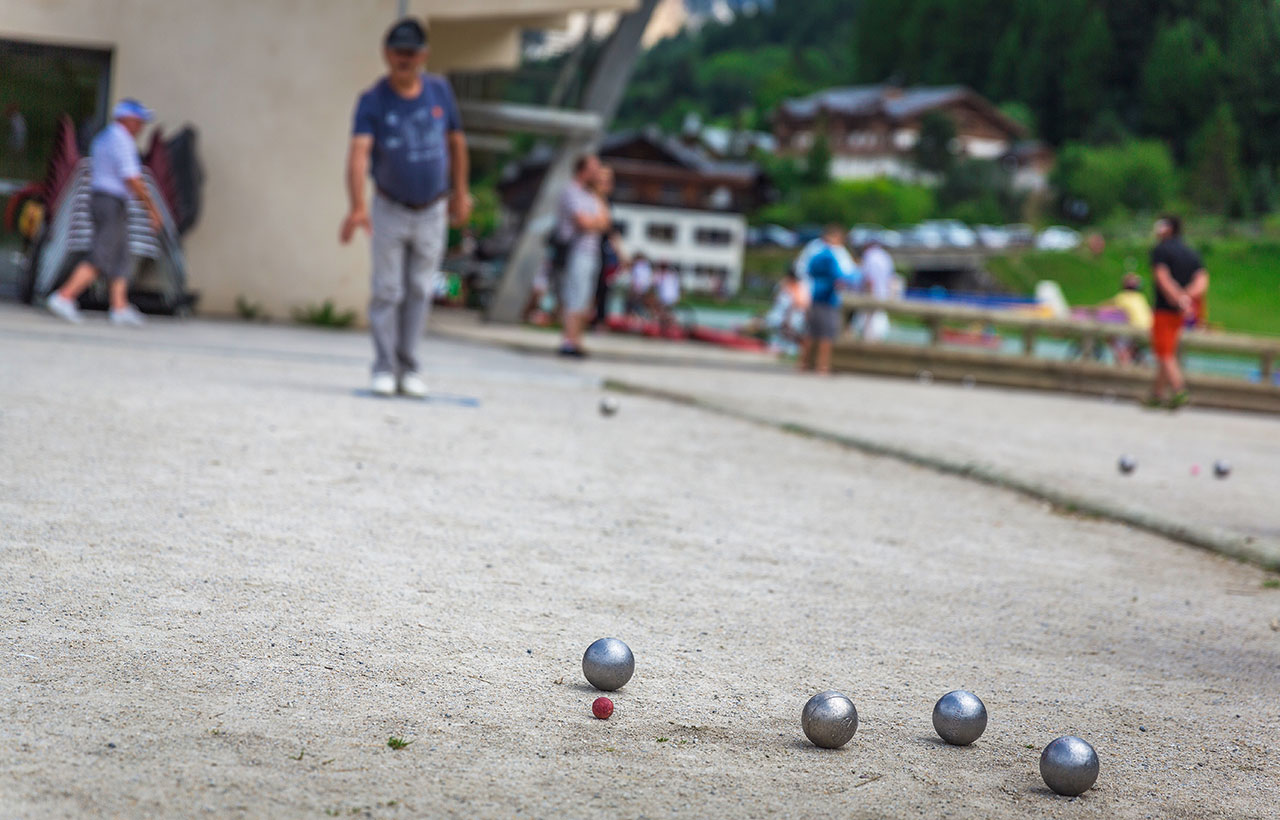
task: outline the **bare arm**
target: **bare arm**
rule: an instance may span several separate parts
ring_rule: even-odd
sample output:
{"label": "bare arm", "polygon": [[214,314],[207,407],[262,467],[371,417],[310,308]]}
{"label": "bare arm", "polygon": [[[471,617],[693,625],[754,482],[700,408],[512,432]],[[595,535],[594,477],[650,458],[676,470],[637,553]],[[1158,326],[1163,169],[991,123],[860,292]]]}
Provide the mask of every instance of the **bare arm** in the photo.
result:
{"label": "bare arm", "polygon": [[1193,299],[1199,299],[1206,293],[1209,285],[1209,277],[1206,270],[1202,268],[1195,273],[1191,282],[1186,289],[1187,294]]}
{"label": "bare arm", "polygon": [[347,162],[346,181],[350,213],[363,213],[367,211],[366,196],[366,183],[373,140],[372,135],[354,135],[350,144]]}
{"label": "bare arm", "polygon": [[146,187],[143,183],[141,177],[135,177],[124,180],[126,185],[132,193],[144,206],[148,211],[151,217],[154,227],[158,230],[161,226],[162,222],[159,212]]}
{"label": "bare arm", "polygon": [[602,199],[598,199],[599,209],[597,213],[593,214],[579,211],[575,211],[574,216],[575,225],[580,232],[589,233],[603,233],[613,225],[608,203]]}
{"label": "bare arm", "polygon": [[459,130],[448,132],[447,140],[450,159],[450,166],[452,193],[449,203],[450,223],[456,227],[461,227],[470,219],[473,203],[469,189],[469,154],[465,134]]}
{"label": "bare arm", "polygon": [[366,196],[366,182],[373,139],[372,135],[358,134],[352,137],[349,149],[346,171],[346,184],[349,202],[349,211],[340,229],[340,241],[344,244],[350,241],[358,227],[370,232],[371,226],[368,214]]}
{"label": "bare arm", "polygon": [[1173,279],[1169,267],[1164,264],[1157,264],[1154,269],[1156,284],[1168,301],[1181,306],[1189,298],[1185,290]]}

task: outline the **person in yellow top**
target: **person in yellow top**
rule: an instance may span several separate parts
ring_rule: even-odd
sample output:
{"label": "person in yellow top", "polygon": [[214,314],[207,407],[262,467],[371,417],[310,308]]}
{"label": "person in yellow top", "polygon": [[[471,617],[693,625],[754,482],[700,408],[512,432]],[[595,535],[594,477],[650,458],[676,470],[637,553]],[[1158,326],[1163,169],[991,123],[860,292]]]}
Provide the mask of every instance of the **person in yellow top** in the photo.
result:
{"label": "person in yellow top", "polygon": [[[1118,308],[1125,313],[1129,325],[1145,332],[1149,332],[1153,324],[1153,313],[1150,304],[1142,291],[1142,278],[1135,273],[1129,272],[1123,277],[1121,291],[1099,306],[1109,306]],[[1137,352],[1137,341],[1130,339],[1115,339],[1112,348],[1118,363],[1124,365],[1132,363]]]}

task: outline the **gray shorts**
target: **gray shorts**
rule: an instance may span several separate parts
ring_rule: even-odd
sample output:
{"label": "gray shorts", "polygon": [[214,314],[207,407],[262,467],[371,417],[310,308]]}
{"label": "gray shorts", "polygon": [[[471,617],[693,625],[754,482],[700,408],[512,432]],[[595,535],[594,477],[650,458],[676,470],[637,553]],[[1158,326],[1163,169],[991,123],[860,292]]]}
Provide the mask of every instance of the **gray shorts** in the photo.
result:
{"label": "gray shorts", "polygon": [[806,317],[806,335],[816,340],[832,340],[836,338],[839,332],[841,321],[841,312],[838,306],[814,303],[809,307]]}
{"label": "gray shorts", "polygon": [[89,261],[100,275],[108,279],[130,278],[133,267],[129,256],[128,237],[128,202],[112,195],[93,190],[90,200],[90,210],[93,226],[93,231]]}
{"label": "gray shorts", "polygon": [[595,248],[570,247],[564,270],[558,272],[558,290],[562,309],[575,313],[586,312],[593,303],[596,282],[601,264],[599,251]]}

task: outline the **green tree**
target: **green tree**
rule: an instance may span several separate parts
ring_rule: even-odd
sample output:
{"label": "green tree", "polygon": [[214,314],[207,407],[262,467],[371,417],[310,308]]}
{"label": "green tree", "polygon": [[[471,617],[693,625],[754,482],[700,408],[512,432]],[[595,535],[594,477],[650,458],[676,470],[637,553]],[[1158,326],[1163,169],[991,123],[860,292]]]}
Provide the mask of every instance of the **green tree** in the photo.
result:
{"label": "green tree", "polygon": [[1156,211],[1165,206],[1173,196],[1177,183],[1177,176],[1172,157],[1167,147],[1159,141],[1131,141],[1121,145],[1096,148],[1079,143],[1068,143],[1060,152],[1051,180],[1062,196],[1064,204],[1083,203],[1085,211],[1079,214],[1069,207],[1067,215],[1087,221],[1104,220],[1122,208],[1132,211]]}
{"label": "green tree", "polygon": [[916,144],[913,149],[913,161],[920,170],[930,174],[945,175],[952,167],[955,161],[953,146],[956,136],[955,124],[949,116],[936,111],[925,114],[921,119],[919,134]]}
{"label": "green tree", "polygon": [[1184,19],[1160,29],[1151,47],[1142,74],[1142,119],[1147,132],[1170,139],[1178,158],[1185,156],[1188,142],[1197,124],[1203,122],[1222,93],[1220,78],[1222,62],[1221,54],[1216,44],[1206,39],[1204,33],[1192,19]]}
{"label": "green tree", "polygon": [[1192,201],[1200,208],[1211,213],[1239,215],[1246,197],[1240,163],[1239,130],[1229,105],[1222,103],[1197,133],[1192,141],[1190,150],[1191,168],[1188,193]]}
{"label": "green tree", "polygon": [[803,181],[811,185],[818,185],[830,181],[830,169],[832,154],[824,124],[820,121],[815,129],[815,138],[806,155],[804,166]]}

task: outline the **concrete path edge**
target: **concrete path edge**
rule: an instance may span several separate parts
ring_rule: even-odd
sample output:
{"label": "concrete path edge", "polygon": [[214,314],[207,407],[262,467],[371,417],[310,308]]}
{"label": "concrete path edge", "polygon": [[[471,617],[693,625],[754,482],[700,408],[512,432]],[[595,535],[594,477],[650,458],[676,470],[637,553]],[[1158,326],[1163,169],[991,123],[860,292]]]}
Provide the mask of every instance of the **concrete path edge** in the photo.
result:
{"label": "concrete path edge", "polygon": [[1123,506],[1104,499],[1082,495],[1019,476],[993,466],[971,461],[958,461],[934,454],[865,437],[832,432],[801,423],[762,416],[688,394],[606,377],[601,384],[607,390],[683,405],[792,434],[826,442],[870,455],[885,457],[1012,491],[1049,503],[1066,512],[1087,515],[1123,524],[1272,571],[1280,572],[1280,554],[1263,548],[1246,538],[1226,536],[1205,529],[1169,521],[1143,511]]}

